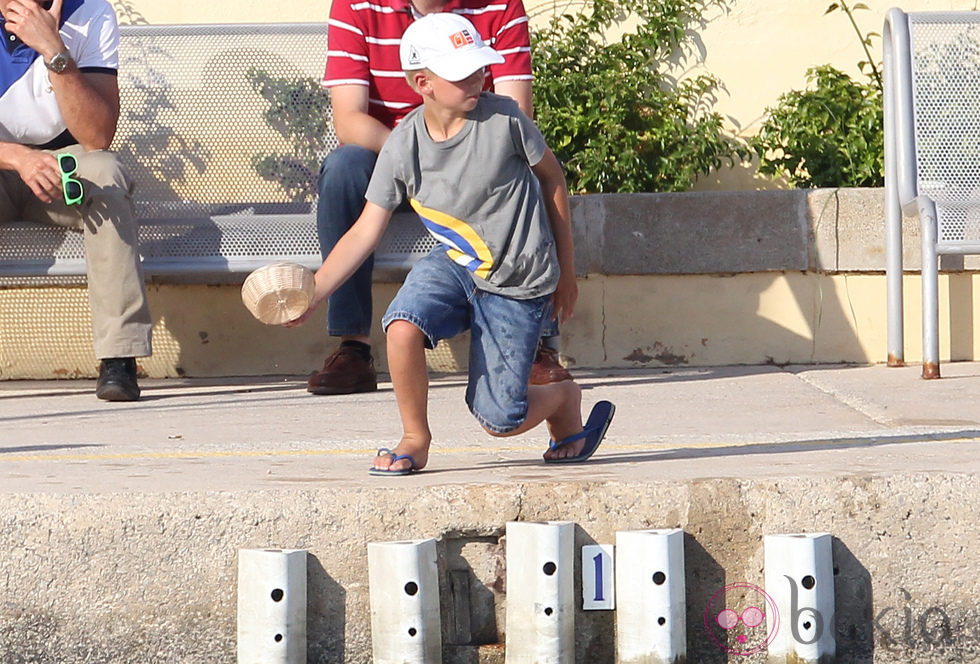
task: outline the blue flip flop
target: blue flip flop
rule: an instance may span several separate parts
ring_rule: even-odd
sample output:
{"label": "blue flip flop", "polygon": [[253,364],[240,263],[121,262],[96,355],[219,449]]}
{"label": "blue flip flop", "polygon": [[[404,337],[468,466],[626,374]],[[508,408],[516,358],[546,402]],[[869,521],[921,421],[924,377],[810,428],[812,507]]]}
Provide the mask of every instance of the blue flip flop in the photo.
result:
{"label": "blue flip flop", "polygon": [[410,467],[398,470],[380,469],[372,467],[369,470],[369,474],[377,476],[403,476],[418,472],[415,460],[411,455],[397,455],[387,448],[379,448],[376,456],[380,456],[391,455],[393,464],[400,460],[406,459],[410,461]]}
{"label": "blue flip flop", "polygon": [[584,437],[586,441],[584,447],[578,455],[570,457],[551,459],[545,459],[545,463],[578,463],[583,462],[590,458],[598,448],[603,439],[615,412],[615,407],[610,401],[599,401],[594,405],[583,431],[563,439],[557,442],[549,441],[549,450],[553,450],[564,446],[574,441]]}

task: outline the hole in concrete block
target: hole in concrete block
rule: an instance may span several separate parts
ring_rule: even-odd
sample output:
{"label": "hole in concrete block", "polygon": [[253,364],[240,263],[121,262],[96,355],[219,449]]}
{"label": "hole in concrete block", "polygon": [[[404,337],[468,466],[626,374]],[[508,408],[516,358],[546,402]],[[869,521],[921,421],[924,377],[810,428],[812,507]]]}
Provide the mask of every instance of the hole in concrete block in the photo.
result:
{"label": "hole in concrete block", "polygon": [[414,637],[417,635],[417,629],[413,627],[409,628],[408,632],[409,636]]}
{"label": "hole in concrete block", "polygon": [[662,626],[666,624],[666,620],[663,616],[659,617],[657,621],[658,623],[658,625]]}
{"label": "hole in concrete block", "polygon": [[282,641],[284,637],[283,636],[282,634],[276,634],[274,638],[274,640],[278,643]]}
{"label": "hole in concrete block", "polygon": [[553,609],[550,607],[546,607],[544,610],[545,615],[550,616],[553,614]]}
{"label": "hole in concrete block", "polygon": [[414,582],[409,582],[405,585],[404,589],[407,595],[412,596],[416,595],[418,593],[419,589],[418,585]]}
{"label": "hole in concrete block", "polygon": [[284,590],[277,588],[271,592],[271,597],[274,602],[279,602],[283,599],[284,595]]}
{"label": "hole in concrete block", "polygon": [[659,571],[654,574],[652,578],[653,582],[657,585],[663,585],[666,580],[666,575],[662,572]]}
{"label": "hole in concrete block", "polygon": [[554,575],[557,569],[557,565],[552,562],[547,562],[543,567],[544,573],[549,576]]}

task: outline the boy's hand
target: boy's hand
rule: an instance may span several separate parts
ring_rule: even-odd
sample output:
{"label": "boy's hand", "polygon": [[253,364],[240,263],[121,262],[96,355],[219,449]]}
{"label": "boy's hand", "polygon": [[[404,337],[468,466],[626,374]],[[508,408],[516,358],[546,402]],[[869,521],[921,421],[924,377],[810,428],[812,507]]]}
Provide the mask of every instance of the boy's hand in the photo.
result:
{"label": "boy's hand", "polygon": [[301,325],[308,320],[318,306],[326,298],[319,298],[315,295],[311,300],[307,309],[302,315],[294,319],[283,324],[285,327],[290,328]]}
{"label": "boy's hand", "polygon": [[315,306],[311,306],[310,308],[299,317],[283,324],[285,327],[290,328],[298,326],[303,324],[311,315],[315,308]]}
{"label": "boy's hand", "polygon": [[577,281],[574,274],[565,275],[564,271],[560,278],[556,289],[552,295],[553,315],[553,319],[558,320],[559,324],[563,324],[572,317],[578,296],[578,290]]}

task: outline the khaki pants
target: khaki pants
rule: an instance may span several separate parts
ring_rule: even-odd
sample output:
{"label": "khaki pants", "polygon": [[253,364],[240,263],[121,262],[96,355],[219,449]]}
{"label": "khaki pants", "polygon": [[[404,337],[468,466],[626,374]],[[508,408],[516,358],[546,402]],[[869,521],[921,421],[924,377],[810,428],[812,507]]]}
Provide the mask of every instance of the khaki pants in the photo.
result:
{"label": "khaki pants", "polygon": [[88,287],[92,318],[95,356],[99,359],[115,357],[143,357],[151,354],[151,320],[138,250],[138,237],[131,199],[131,181],[121,167],[115,154],[107,151],[87,151],[76,145],[52,153],[71,153],[77,157],[78,170],[75,176],[84,186],[84,199],[79,205],[67,206],[62,199],[49,204],[43,204],[23,182],[15,171],[0,171],[0,222],[26,220],[53,224],[84,232]]}

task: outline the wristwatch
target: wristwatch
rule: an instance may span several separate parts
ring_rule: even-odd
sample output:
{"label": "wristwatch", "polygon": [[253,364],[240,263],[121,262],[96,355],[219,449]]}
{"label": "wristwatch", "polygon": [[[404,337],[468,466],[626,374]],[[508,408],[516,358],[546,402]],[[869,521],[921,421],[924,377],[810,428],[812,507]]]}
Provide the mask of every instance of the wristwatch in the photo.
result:
{"label": "wristwatch", "polygon": [[45,61],[44,64],[49,70],[55,73],[61,73],[66,70],[71,60],[71,56],[69,51],[66,49],[52,56],[51,61]]}

